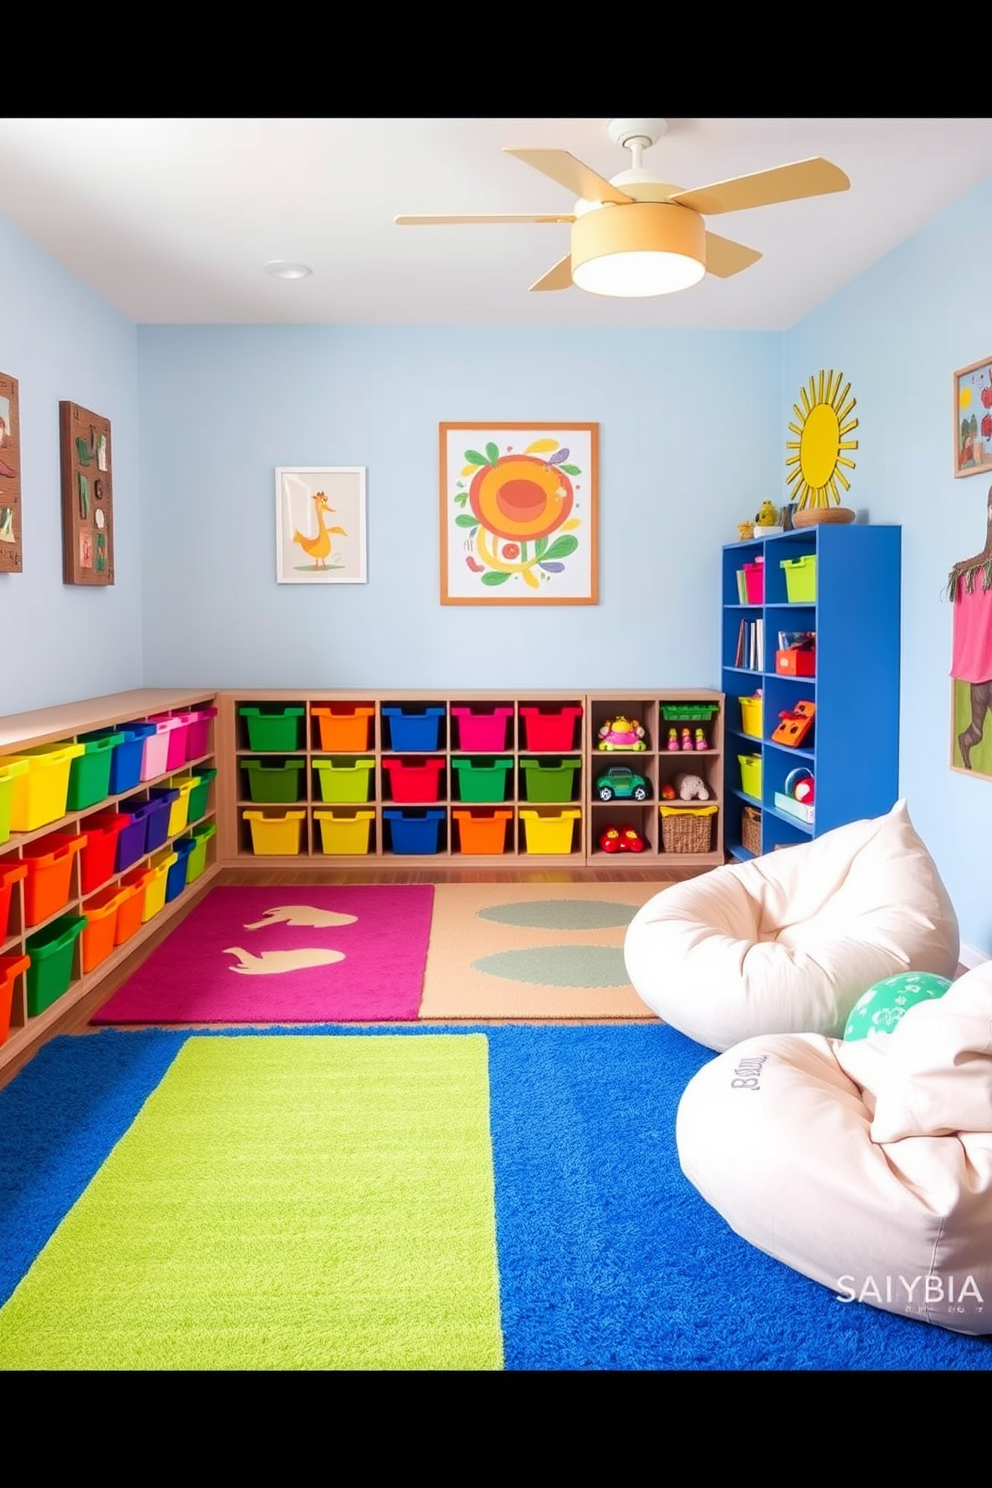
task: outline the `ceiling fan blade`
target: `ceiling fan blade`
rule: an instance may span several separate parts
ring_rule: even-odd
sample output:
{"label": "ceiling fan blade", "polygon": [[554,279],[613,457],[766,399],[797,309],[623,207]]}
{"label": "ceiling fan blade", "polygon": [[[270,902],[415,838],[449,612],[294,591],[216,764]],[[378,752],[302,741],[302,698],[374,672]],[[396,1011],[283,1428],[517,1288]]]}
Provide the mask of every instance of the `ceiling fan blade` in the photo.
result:
{"label": "ceiling fan blade", "polygon": [[742,271],[761,259],[761,253],[742,244],[707,231],[705,237],[706,271],[720,278],[728,278]]}
{"label": "ceiling fan blade", "polygon": [[394,223],[398,225],[439,225],[481,223],[572,223],[575,219],[574,214],[559,213],[555,214],[474,214],[452,215],[403,215],[394,217]]}
{"label": "ceiling fan blade", "polygon": [[529,287],[531,291],[545,291],[560,290],[570,288],[573,282],[572,278],[570,253],[561,259],[537,281]]}
{"label": "ceiling fan blade", "polygon": [[848,189],[851,181],[842,170],[823,158],[817,157],[674,194],[671,201],[705,215],[712,215],[827,194]]}
{"label": "ceiling fan blade", "polygon": [[511,155],[536,169],[565,187],[582,200],[610,202],[616,204],[630,203],[632,198],[614,186],[607,180],[568,152],[560,149],[527,148],[522,149],[504,148],[503,152]]}

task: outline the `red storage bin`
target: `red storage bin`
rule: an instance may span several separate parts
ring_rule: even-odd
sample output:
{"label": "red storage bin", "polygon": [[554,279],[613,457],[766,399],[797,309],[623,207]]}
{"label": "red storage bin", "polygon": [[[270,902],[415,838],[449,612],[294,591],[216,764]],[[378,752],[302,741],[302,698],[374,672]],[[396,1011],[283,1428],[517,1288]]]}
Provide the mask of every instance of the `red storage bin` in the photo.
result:
{"label": "red storage bin", "polygon": [[81,878],[81,893],[86,895],[103,885],[114,873],[120,832],[131,822],[128,814],[107,812],[85,819],[82,824],[86,837],[86,841],[80,852]]}
{"label": "red storage bin", "polygon": [[19,860],[12,860],[7,863],[0,863],[0,943],[6,938],[9,919],[9,913],[12,897],[13,885],[27,876],[27,865]]}
{"label": "red storage bin", "polygon": [[382,761],[383,767],[388,773],[391,789],[391,799],[398,802],[437,802],[440,798],[440,777],[445,761],[439,758],[408,760],[389,758]]}
{"label": "red storage bin", "polygon": [[30,963],[30,957],[25,955],[19,956],[0,957],[0,1046],[6,1041],[9,1031],[12,1007],[14,983],[18,975],[26,971]]}
{"label": "red storage bin", "polygon": [[70,898],[72,865],[75,855],[86,842],[86,834],[75,836],[63,833],[52,833],[24,845],[27,874],[24,893],[26,927],[35,926],[65,907]]}
{"label": "red storage bin", "polygon": [[525,747],[529,750],[569,751],[573,749],[577,722],[582,716],[582,706],[521,706],[520,713],[524,721]]}

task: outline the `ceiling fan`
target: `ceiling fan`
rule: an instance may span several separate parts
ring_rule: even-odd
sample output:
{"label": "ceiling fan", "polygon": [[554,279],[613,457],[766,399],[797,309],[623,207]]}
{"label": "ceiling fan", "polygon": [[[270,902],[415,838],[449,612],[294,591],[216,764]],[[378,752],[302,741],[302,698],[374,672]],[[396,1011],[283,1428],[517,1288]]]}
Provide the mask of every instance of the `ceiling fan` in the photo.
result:
{"label": "ceiling fan", "polygon": [[760,260],[760,252],[706,230],[703,217],[848,190],[851,182],[841,169],[819,156],[686,191],[641,167],[642,154],[667,132],[666,119],[610,119],[606,130],[612,142],[631,151],[632,164],[609,181],[565,150],[537,148],[503,150],[577,194],[574,211],[549,214],[401,215],[393,220],[401,226],[477,223],[571,223],[570,251],[529,288],[533,291],[563,290],[573,285],[592,293],[625,297],[657,295],[689,288],[707,273],[727,279]]}

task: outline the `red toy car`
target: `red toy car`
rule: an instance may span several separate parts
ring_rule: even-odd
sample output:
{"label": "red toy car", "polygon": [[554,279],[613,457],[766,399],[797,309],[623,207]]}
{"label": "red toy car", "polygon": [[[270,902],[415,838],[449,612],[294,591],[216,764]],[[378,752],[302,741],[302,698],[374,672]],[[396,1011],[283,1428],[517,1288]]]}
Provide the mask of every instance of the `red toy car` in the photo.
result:
{"label": "red toy car", "polygon": [[644,850],[644,840],[634,828],[628,826],[624,827],[611,826],[604,827],[599,838],[599,844],[602,850],[608,853],[625,852],[633,852],[638,853]]}

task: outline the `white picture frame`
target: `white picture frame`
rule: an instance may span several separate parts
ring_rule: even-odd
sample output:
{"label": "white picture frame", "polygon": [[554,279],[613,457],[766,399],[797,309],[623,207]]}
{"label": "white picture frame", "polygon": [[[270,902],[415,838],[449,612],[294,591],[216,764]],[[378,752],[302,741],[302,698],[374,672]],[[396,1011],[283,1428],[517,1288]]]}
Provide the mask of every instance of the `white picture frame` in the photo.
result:
{"label": "white picture frame", "polygon": [[275,472],[276,515],[276,582],[291,584],[367,583],[366,467],[306,467],[276,467]]}

